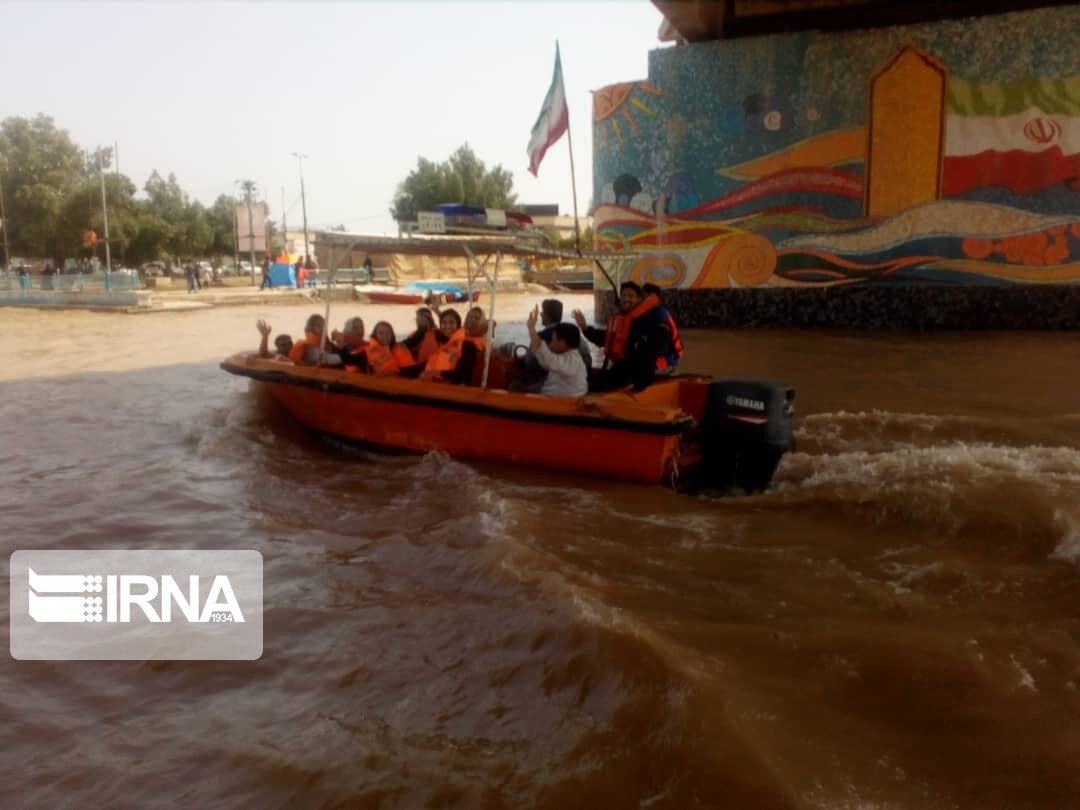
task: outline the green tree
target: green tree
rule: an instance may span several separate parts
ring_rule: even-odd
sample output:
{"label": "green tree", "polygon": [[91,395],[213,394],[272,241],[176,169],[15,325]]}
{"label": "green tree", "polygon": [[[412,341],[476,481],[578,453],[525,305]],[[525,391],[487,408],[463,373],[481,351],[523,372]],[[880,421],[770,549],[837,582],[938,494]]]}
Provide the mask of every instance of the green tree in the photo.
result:
{"label": "green tree", "polygon": [[156,252],[175,258],[194,257],[206,254],[214,241],[214,235],[207,209],[201,203],[191,202],[172,172],[164,179],[155,169],[143,187],[147,197],[146,212],[158,220],[151,229],[161,240]]}
{"label": "green tree", "polygon": [[234,212],[238,205],[237,198],[222,193],[215,201],[207,211],[208,220],[212,233],[211,253],[218,255],[230,255],[234,252],[235,238]]}
{"label": "green tree", "polygon": [[144,200],[138,206],[132,222],[132,236],[126,245],[128,261],[137,264],[167,258],[166,246],[172,234],[172,227],[164,220],[152,212]]}
{"label": "green tree", "polygon": [[62,258],[57,226],[67,198],[86,177],[86,169],[83,152],[72,140],[67,131],[58,129],[50,116],[38,115],[32,119],[13,117],[0,122],[0,169],[7,213],[11,226],[9,237],[13,254],[56,259]]}
{"label": "green tree", "polygon": [[[98,255],[103,258],[104,220],[101,197],[102,178],[95,168],[94,174],[89,174],[67,194],[57,218],[54,235],[59,252],[66,257]],[[126,249],[134,235],[140,204],[134,197],[136,188],[127,176],[106,173],[104,177],[108,207],[110,245],[114,264],[127,260]],[[99,248],[93,249],[83,247],[83,236],[88,231],[95,231],[99,240]]]}
{"label": "green tree", "polygon": [[423,157],[418,158],[417,167],[399,184],[390,208],[391,215],[399,222],[416,220],[417,212],[431,210],[433,206],[443,203],[455,203],[478,207],[508,209],[516,202],[511,173],[498,165],[489,170],[466,143],[457,149],[446,162],[437,164]]}

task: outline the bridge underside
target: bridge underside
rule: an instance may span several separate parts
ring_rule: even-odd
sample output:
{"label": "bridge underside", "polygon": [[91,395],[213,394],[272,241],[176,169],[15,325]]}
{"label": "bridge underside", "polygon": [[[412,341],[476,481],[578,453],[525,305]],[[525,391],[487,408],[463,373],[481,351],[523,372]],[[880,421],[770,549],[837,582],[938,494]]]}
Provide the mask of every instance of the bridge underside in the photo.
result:
{"label": "bridge underside", "polygon": [[652,0],[666,19],[660,35],[661,41],[695,42],[800,30],[841,30],[911,24],[1059,5],[1072,5],[1070,0]]}

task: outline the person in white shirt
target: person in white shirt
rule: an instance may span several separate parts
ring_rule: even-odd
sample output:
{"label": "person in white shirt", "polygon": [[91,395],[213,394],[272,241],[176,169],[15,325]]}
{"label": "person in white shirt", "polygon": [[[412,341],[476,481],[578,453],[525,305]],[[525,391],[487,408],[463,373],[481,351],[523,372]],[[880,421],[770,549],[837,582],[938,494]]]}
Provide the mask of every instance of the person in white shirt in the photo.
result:
{"label": "person in white shirt", "polygon": [[540,310],[535,307],[528,317],[527,324],[531,341],[531,348],[539,365],[548,372],[540,393],[544,395],[563,397],[583,397],[588,391],[588,383],[586,366],[578,349],[581,340],[579,330],[573,324],[559,324],[555,326],[549,345],[543,341],[536,329]]}

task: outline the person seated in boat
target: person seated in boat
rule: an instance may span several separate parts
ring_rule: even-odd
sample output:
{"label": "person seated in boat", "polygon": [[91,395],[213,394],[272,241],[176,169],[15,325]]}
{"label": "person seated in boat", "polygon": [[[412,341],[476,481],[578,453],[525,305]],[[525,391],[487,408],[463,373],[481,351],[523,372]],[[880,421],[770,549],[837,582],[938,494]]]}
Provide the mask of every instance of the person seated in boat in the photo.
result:
{"label": "person seated in boat", "polygon": [[645,296],[641,287],[630,280],[620,286],[619,312],[610,318],[606,330],[589,326],[582,312],[576,309],[572,315],[585,337],[593,344],[605,348],[605,358],[602,370],[590,376],[590,391],[604,392],[628,388],[634,391],[644,390],[653,380],[656,372],[657,360],[666,343],[666,329],[656,312],[660,300],[654,295]]}
{"label": "person seated in boat", "polygon": [[684,353],[684,348],[676,322],[664,305],[661,288],[654,284],[644,284],[641,289],[646,296],[655,295],[659,302],[657,309],[657,315],[663,324],[666,335],[665,345],[657,359],[657,375],[671,375],[677,368],[678,364]]}
{"label": "person seated in boat", "polygon": [[257,328],[261,335],[259,354],[260,358],[284,361],[289,361],[289,356],[293,346],[292,336],[285,334],[278,334],[274,340],[275,352],[269,351],[269,336],[271,332],[271,326],[264,320],[260,319],[257,323]]}
{"label": "person seated in boat", "polygon": [[365,326],[362,319],[358,315],[346,320],[342,331],[335,330],[332,334],[332,338],[337,347],[335,351],[346,371],[355,372],[367,372],[367,363],[366,350],[369,342],[365,339]]}
{"label": "person seated in boat", "polygon": [[461,384],[473,384],[476,370],[483,363],[485,323],[474,316],[468,321],[469,328],[463,327],[459,313],[454,309],[446,309],[440,313],[440,348],[423,364],[417,364],[401,371],[403,376],[418,376],[423,380]]}
{"label": "person seated in boat", "polygon": [[[435,334],[437,342],[437,348],[426,361],[417,363],[402,370],[402,376],[411,377],[422,377],[427,371],[429,366],[442,354],[444,349],[450,346],[452,341],[462,342],[464,338],[464,334],[459,313],[452,308],[439,313],[439,327]],[[455,353],[453,360],[460,355],[460,344],[452,348]]]}
{"label": "person seated in boat", "polygon": [[368,372],[378,376],[388,376],[399,375],[402,369],[414,365],[414,360],[412,354],[402,343],[398,343],[392,326],[387,322],[383,321],[377,323],[373,329],[372,336],[365,349],[366,363]]}
{"label": "person seated in boat", "polygon": [[[519,347],[509,344],[503,349],[512,351],[513,356],[504,363],[509,380],[508,390],[523,392],[540,393],[543,388],[547,371],[537,360],[535,353],[531,348],[527,348],[523,356],[518,355]],[[541,302],[539,315],[541,328],[538,333],[543,343],[549,346],[558,326],[562,323],[563,303],[556,299],[547,299]],[[592,358],[588,343],[583,339],[577,326],[571,323],[564,325],[578,333],[577,348],[587,371],[592,368]]]}
{"label": "person seated in boat", "polygon": [[312,314],[306,322],[303,340],[294,342],[289,354],[289,359],[298,364],[315,365],[323,364],[328,365],[336,365],[340,362],[334,362],[334,357],[328,356],[337,351],[337,347],[328,339],[323,347],[323,334],[325,327],[325,321],[322,315]]}
{"label": "person seated in boat", "polygon": [[425,306],[416,310],[416,330],[401,342],[412,353],[415,363],[425,363],[440,346],[440,333],[431,310]]}
{"label": "person seated in boat", "polygon": [[[541,323],[543,327],[538,333],[542,341],[549,345],[558,325],[562,324],[563,310],[563,303],[556,299],[547,299],[541,302]],[[580,329],[574,324],[565,324],[579,332],[578,349],[587,370],[592,368],[592,358],[587,342],[581,338]]]}
{"label": "person seated in boat", "polygon": [[585,364],[578,349],[581,341],[581,333],[575,325],[558,323],[552,326],[550,340],[545,342],[536,328],[540,310],[535,307],[528,317],[527,324],[530,337],[530,347],[539,366],[547,373],[540,391],[543,395],[563,397],[580,397],[588,393],[588,376]]}

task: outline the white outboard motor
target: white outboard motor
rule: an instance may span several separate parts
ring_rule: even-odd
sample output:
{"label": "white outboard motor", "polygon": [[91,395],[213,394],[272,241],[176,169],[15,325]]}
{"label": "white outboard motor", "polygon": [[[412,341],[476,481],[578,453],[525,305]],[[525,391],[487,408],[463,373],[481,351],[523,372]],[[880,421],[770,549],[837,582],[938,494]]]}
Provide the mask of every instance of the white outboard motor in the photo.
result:
{"label": "white outboard motor", "polygon": [[701,429],[701,444],[704,457],[698,472],[697,489],[724,490],[737,489],[747,493],[760,492],[769,486],[782,456],[794,447],[793,424],[795,390],[782,382],[767,380],[717,380],[709,386]]}

